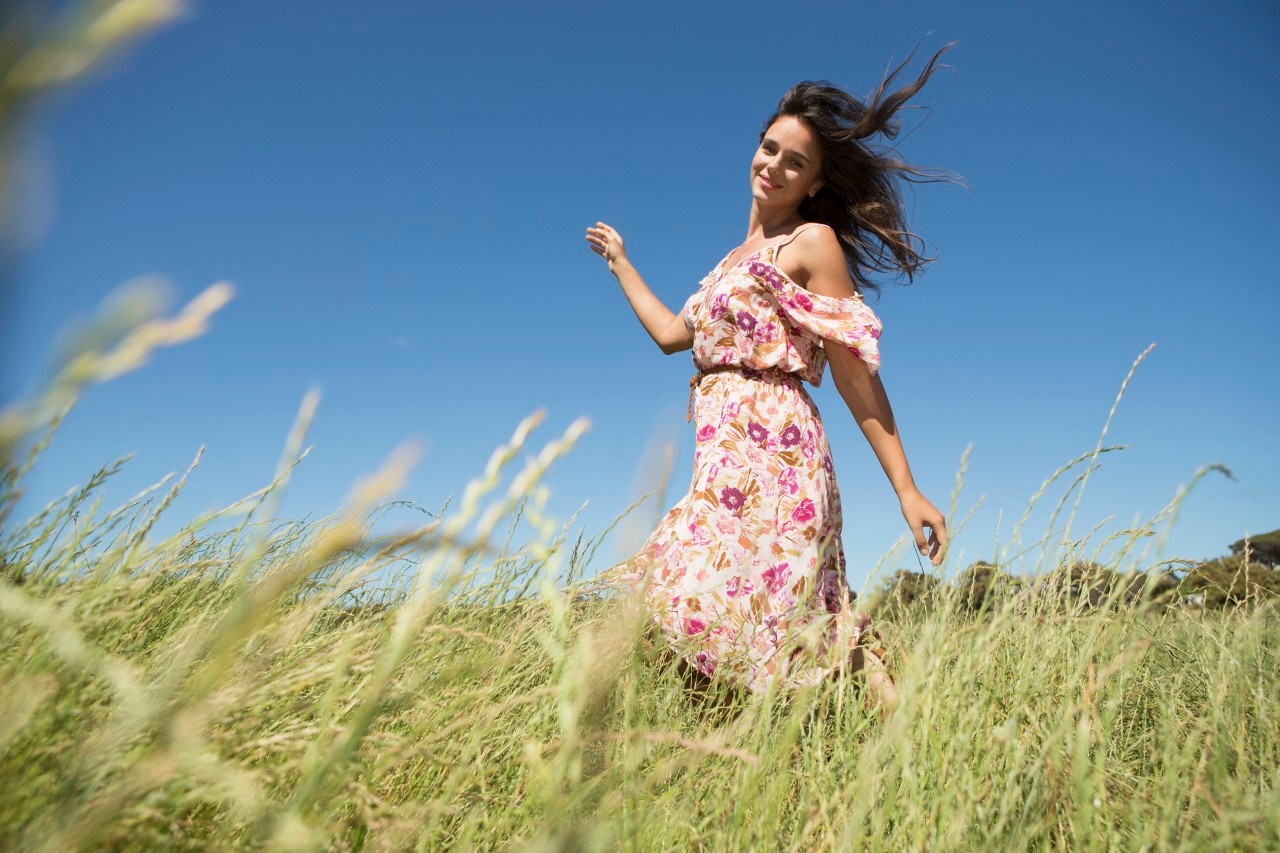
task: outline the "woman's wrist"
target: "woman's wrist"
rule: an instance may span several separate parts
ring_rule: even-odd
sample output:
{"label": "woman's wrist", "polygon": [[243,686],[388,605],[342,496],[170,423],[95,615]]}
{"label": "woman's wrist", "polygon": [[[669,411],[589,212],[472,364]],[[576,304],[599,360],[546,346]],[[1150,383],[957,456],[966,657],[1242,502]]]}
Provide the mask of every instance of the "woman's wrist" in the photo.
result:
{"label": "woman's wrist", "polygon": [[630,266],[629,261],[624,255],[615,260],[608,262],[608,269],[615,277],[619,275],[623,268]]}

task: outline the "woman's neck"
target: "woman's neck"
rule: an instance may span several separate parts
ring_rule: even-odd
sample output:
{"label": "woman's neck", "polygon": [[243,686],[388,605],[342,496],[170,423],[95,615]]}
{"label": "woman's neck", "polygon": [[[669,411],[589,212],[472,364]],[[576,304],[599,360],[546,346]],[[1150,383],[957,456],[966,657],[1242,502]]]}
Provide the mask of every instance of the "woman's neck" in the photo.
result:
{"label": "woman's neck", "polygon": [[742,245],[761,239],[771,239],[779,235],[787,233],[807,221],[798,213],[798,209],[777,212],[761,211],[757,206],[753,205],[748,224],[747,238]]}

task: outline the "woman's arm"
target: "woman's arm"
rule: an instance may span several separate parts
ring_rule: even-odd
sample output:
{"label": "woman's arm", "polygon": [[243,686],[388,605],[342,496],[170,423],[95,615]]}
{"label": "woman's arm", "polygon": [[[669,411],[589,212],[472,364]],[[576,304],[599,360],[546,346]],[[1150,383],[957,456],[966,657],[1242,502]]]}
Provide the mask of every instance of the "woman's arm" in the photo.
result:
{"label": "woman's arm", "polygon": [[[845,347],[824,341],[824,346],[835,384],[880,463],[900,502],[903,514],[921,553],[928,554],[934,565],[939,565],[944,557],[947,539],[944,517],[917,488],[910,470],[887,395],[879,375],[872,375],[866,365]],[[796,237],[789,252],[788,261],[796,267],[793,280],[817,294],[840,298],[853,297],[856,291],[849,276],[844,255],[834,232],[827,228],[809,228]],[[923,531],[924,526],[931,529],[927,541]]]}
{"label": "woman's arm", "polygon": [[[927,554],[934,565],[939,565],[945,554],[947,535],[944,517],[920,491],[914,482],[888,398],[879,375],[872,375],[863,362],[842,346],[831,344],[824,346],[836,386],[880,463],[900,502],[901,509],[921,553]],[[931,528],[927,543],[923,527]]]}
{"label": "woman's arm", "polygon": [[683,317],[670,311],[652,292],[626,257],[621,236],[609,226],[598,222],[596,227],[587,229],[587,239],[592,245],[592,250],[606,258],[610,271],[614,274],[638,319],[655,342],[664,353],[671,354],[692,348],[694,338],[686,326]]}
{"label": "woman's arm", "polygon": [[864,363],[845,348],[834,343],[828,345],[823,343],[836,387],[878,459],[895,493],[900,496],[916,488],[902,445],[890,403],[879,375],[872,375]]}

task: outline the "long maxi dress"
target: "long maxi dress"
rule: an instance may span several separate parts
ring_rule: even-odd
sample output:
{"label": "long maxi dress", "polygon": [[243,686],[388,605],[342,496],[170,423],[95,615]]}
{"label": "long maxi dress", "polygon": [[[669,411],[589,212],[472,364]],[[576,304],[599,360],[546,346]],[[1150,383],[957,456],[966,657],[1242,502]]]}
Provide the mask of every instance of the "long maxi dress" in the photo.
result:
{"label": "long maxi dress", "polygon": [[639,589],[663,638],[685,662],[708,676],[729,681],[752,692],[814,685],[846,665],[860,643],[883,654],[883,637],[852,604],[845,575],[841,507],[831,456],[819,412],[802,383],[820,386],[826,361],[824,346],[846,346],[874,375],[878,370],[881,321],[859,296],[836,298],[812,293],[790,280],[777,266],[778,251],[803,230],[821,224],[812,222],[722,270],[732,251],[702,280],[681,311],[693,339],[693,360],[699,371],[691,382],[691,407],[696,439],[691,489],[666,514],[636,555],[602,575],[602,582]]}

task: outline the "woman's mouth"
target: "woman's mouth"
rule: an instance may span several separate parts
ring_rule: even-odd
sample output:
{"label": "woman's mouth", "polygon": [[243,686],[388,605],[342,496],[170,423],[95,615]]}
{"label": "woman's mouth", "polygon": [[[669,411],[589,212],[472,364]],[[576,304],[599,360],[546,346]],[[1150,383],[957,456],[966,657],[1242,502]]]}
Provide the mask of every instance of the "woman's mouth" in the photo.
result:
{"label": "woman's mouth", "polygon": [[764,175],[760,175],[760,179],[764,187],[768,189],[775,189],[779,188],[777,185],[769,181]]}

